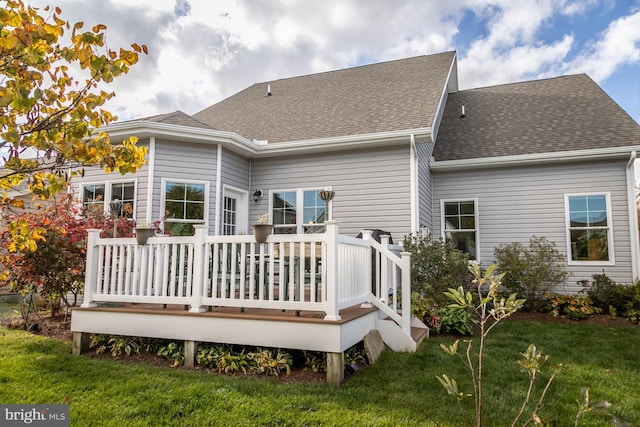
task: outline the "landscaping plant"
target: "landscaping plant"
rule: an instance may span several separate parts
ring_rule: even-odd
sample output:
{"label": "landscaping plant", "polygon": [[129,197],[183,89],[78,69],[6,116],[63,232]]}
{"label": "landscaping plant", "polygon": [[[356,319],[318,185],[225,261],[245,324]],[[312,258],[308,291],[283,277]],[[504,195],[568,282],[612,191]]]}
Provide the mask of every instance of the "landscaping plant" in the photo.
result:
{"label": "landscaping plant", "polygon": [[593,280],[582,280],[577,282],[583,287],[582,292],[585,292],[589,298],[593,301],[593,305],[604,313],[607,313],[614,317],[620,315],[635,323],[640,323],[640,281],[637,281],[633,284],[617,284],[603,273],[592,276]]}
{"label": "landscaping plant", "polygon": [[[103,105],[116,94],[104,90],[114,79],[127,74],[142,52],[147,53],[147,47],[133,43],[130,50],[122,48],[111,49],[106,42],[106,26],[101,23],[85,30],[83,22],[70,23],[61,18],[61,9],[57,7],[34,8],[19,0],[3,2],[0,24],[2,32],[2,48],[0,52],[0,79],[2,86],[2,100],[0,104],[0,145],[4,158],[0,181],[0,206],[21,206],[24,202],[10,196],[8,191],[20,187],[45,200],[66,188],[71,175],[83,175],[85,166],[97,165],[106,172],[116,171],[122,174],[136,171],[144,165],[147,147],[136,147],[137,137],[128,137],[118,144],[113,143],[108,135],[98,129],[118,120]],[[30,228],[26,222],[20,222],[9,228],[7,236],[19,250],[32,249],[43,237],[40,228]]]}
{"label": "landscaping plant", "polygon": [[[475,417],[477,427],[482,427],[483,395],[483,361],[486,337],[493,328],[501,321],[505,319],[522,307],[524,303],[524,299],[517,299],[516,294],[512,293],[508,298],[500,297],[499,294],[501,281],[505,273],[495,276],[493,272],[496,266],[492,264],[483,275],[477,263],[470,263],[469,270],[474,276],[473,282],[476,286],[476,302],[474,302],[474,295],[461,286],[456,289],[451,288],[444,294],[455,303],[449,306],[453,308],[473,310],[477,316],[480,330],[480,341],[475,361],[472,352],[472,340],[466,341],[466,357],[460,357],[469,369],[473,386],[473,394],[459,392],[457,381],[445,375],[437,378],[450,395],[459,400],[473,396],[475,400]],[[523,354],[525,358],[521,365],[526,368],[533,380],[540,366],[543,356],[538,353],[535,347],[530,346],[527,352]],[[451,355],[458,355],[459,340],[456,340],[451,346],[441,345],[442,350]],[[524,410],[528,401],[528,396],[518,419]],[[489,288],[485,296],[485,287]],[[537,410],[531,414],[534,418]]]}
{"label": "landscaping plant", "polygon": [[581,295],[572,295],[546,294],[545,296],[546,302],[543,307],[543,311],[548,312],[557,317],[564,317],[573,320],[583,320],[600,311],[595,307],[594,307],[589,296]]}
{"label": "landscaping plant", "polygon": [[[83,290],[85,272],[87,229],[94,228],[109,230],[113,229],[113,220],[103,215],[86,215],[81,203],[74,199],[70,193],[58,199],[51,199],[47,206],[37,206],[34,211],[4,209],[4,218],[7,224],[0,232],[0,264],[6,267],[0,274],[0,286],[8,286],[11,290],[23,296],[38,295],[48,300],[52,315],[56,315],[61,302],[68,308],[77,304],[77,294]],[[17,245],[11,236],[16,233],[21,233],[24,226],[33,235],[38,236],[39,244],[23,247]],[[119,236],[132,236],[131,222],[121,216],[118,220]]]}
{"label": "landscaping plant", "polygon": [[558,251],[555,244],[544,237],[533,236],[530,240],[528,247],[518,242],[498,246],[494,251],[498,270],[504,274],[502,282],[506,288],[526,299],[527,309],[537,310],[546,293],[550,292],[554,285],[564,283],[570,275],[564,268],[565,256]]}
{"label": "landscaping plant", "polygon": [[430,235],[426,237],[409,235],[405,237],[403,244],[406,251],[411,253],[411,269],[412,291],[441,305],[447,302],[443,295],[447,289],[456,287],[461,284],[468,285],[472,282],[468,270],[468,255],[457,249],[452,243],[439,239],[434,241]]}

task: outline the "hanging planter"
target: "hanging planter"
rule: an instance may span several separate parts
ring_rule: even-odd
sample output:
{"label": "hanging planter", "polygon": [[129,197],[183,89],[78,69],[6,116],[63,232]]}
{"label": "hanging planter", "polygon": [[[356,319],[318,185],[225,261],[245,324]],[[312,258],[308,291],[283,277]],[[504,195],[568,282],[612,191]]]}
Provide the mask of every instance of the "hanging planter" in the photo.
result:
{"label": "hanging planter", "polygon": [[273,225],[271,224],[253,224],[254,232],[254,236],[257,243],[265,243],[268,237],[272,233]]}
{"label": "hanging planter", "polygon": [[140,245],[145,245],[147,242],[148,238],[153,237],[154,235],[154,229],[152,228],[140,228],[142,227],[134,229],[136,230],[136,235],[137,243]]}

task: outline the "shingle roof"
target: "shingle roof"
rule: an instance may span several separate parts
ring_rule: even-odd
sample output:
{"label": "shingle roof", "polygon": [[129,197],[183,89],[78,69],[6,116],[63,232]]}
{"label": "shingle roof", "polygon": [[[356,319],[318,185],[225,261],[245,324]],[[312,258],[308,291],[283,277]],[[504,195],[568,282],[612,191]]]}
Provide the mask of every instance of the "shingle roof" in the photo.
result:
{"label": "shingle roof", "polygon": [[149,121],[169,124],[186,126],[210,129],[208,125],[199,121],[185,113],[179,110],[178,111],[137,119],[134,121]]}
{"label": "shingle roof", "polygon": [[[449,72],[455,57],[455,51],[381,63],[341,70],[258,83],[194,115],[196,119],[215,129],[234,132],[247,138],[275,142],[302,140],[430,127],[433,122],[438,103],[443,93]],[[266,96],[268,84],[271,88],[272,96]]]}
{"label": "shingle roof", "polygon": [[[636,145],[640,144],[640,126],[623,110],[592,80],[584,74],[467,90],[449,94],[433,155],[436,161],[541,153]],[[460,118],[462,105],[465,107],[466,118]]]}

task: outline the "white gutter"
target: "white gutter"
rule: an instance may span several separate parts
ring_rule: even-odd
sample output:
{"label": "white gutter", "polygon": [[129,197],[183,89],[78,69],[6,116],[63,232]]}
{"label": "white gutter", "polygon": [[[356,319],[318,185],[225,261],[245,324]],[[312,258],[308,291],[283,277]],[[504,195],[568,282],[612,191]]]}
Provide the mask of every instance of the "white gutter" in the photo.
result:
{"label": "white gutter", "polygon": [[214,235],[220,235],[221,217],[221,213],[222,197],[221,193],[222,189],[222,145],[218,144],[217,148],[216,181],[216,197],[215,216]]}
{"label": "white gutter", "polygon": [[203,128],[199,128],[146,121],[131,121],[112,124],[102,129],[106,132],[115,140],[133,135],[144,138],[153,136],[172,140],[214,144],[222,144],[227,148],[251,157],[266,157],[293,154],[308,153],[351,148],[385,146],[397,144],[406,144],[406,138],[413,134],[417,138],[430,138],[432,130],[430,127],[337,137],[270,143],[264,141],[250,140],[234,133]]}
{"label": "white gutter", "polygon": [[410,137],[410,211],[411,233],[414,234],[418,231],[418,196],[419,182],[417,174],[417,151],[415,137],[412,133]]}
{"label": "white gutter", "polygon": [[631,152],[629,160],[626,167],[627,177],[628,208],[629,210],[629,221],[631,244],[632,269],[633,279],[635,282],[639,277],[639,269],[640,240],[638,226],[638,218],[636,196],[635,173],[635,161],[638,153],[634,150]]}
{"label": "white gutter", "polygon": [[631,146],[615,147],[595,149],[543,153],[470,159],[436,161],[432,157],[430,161],[430,166],[432,171],[449,171],[462,170],[474,168],[485,168],[505,166],[511,166],[548,163],[597,159],[598,160],[611,159],[624,157],[626,158],[629,152],[639,149],[640,146]]}
{"label": "white gutter", "polygon": [[[149,160],[147,180],[147,201],[146,212],[144,221],[151,223],[153,222],[152,218],[153,208],[153,185],[155,173],[155,151],[156,147],[155,142],[155,137],[151,136],[149,139],[149,147],[147,155]],[[165,216],[162,214],[161,218]]]}

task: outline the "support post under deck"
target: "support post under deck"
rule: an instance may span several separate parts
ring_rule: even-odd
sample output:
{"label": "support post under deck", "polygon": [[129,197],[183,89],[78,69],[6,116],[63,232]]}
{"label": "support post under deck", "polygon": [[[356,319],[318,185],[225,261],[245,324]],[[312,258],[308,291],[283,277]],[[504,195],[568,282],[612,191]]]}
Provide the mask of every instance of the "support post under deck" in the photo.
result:
{"label": "support post under deck", "polygon": [[329,384],[338,386],[342,384],[344,380],[344,360],[343,353],[337,353],[327,352],[327,366],[326,370],[327,382]]}
{"label": "support post under deck", "polygon": [[83,332],[72,332],[73,339],[72,350],[72,354],[77,356],[88,351],[89,349],[89,340],[90,334]]}

